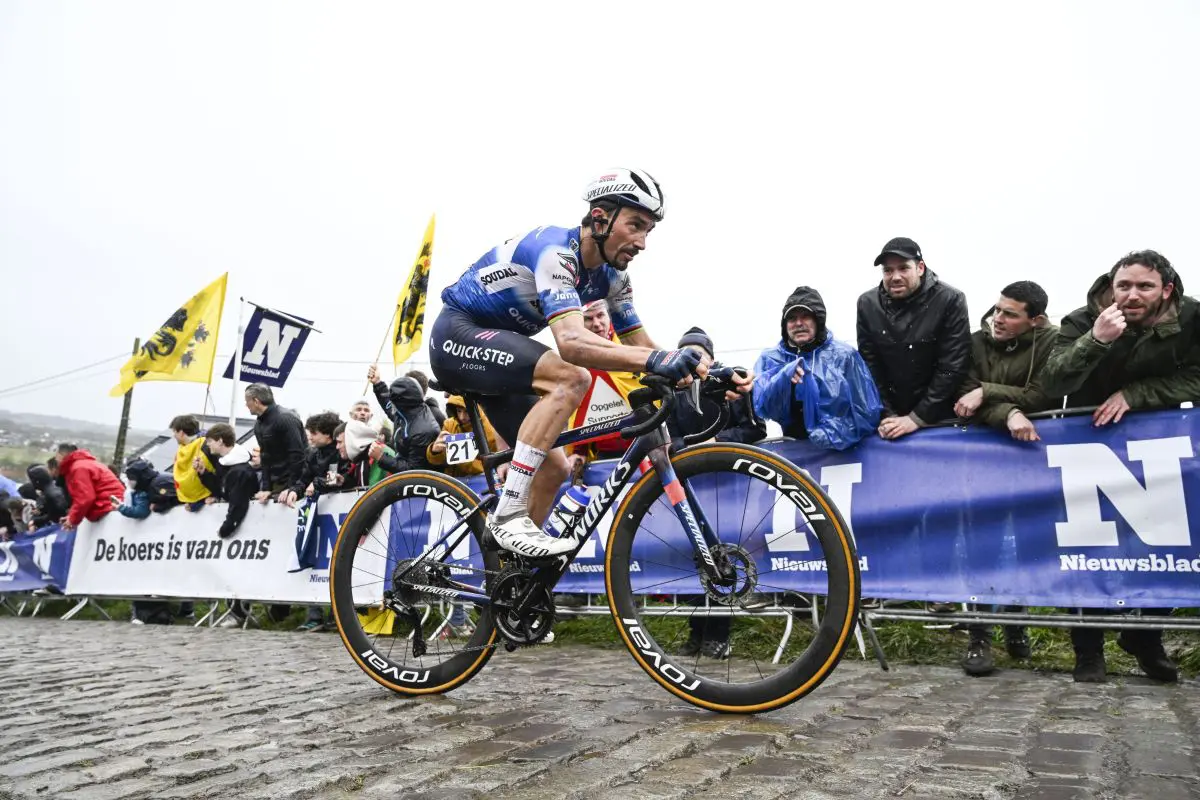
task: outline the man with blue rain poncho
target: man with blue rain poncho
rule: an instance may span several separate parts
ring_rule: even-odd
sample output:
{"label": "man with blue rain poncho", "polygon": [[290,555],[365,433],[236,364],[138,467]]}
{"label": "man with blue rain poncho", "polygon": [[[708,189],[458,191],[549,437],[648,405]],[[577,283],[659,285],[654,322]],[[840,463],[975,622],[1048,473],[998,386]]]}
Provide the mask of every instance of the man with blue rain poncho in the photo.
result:
{"label": "man with blue rain poncho", "polygon": [[826,326],[826,309],[821,295],[811,287],[802,286],[795,289],[784,305],[781,323],[781,342],[763,351],[755,364],[754,403],[756,414],[779,423],[785,436],[808,440],[824,449],[845,450],[876,431],[882,410],[880,396],[865,362],[854,348],[835,339]]}

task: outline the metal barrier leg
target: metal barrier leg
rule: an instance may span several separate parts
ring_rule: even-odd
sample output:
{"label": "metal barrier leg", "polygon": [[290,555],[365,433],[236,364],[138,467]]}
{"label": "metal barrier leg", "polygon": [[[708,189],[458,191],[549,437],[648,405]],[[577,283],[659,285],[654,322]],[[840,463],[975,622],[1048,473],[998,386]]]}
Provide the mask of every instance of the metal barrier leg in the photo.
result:
{"label": "metal barrier leg", "polygon": [[62,620],[69,620],[75,616],[80,611],[88,605],[90,601],[90,597],[83,597],[78,601],[76,605],[59,618]]}
{"label": "metal barrier leg", "polygon": [[791,634],[793,626],[793,614],[789,613],[786,616],[785,629],[775,654],[772,660],[772,664],[778,664],[781,658]]}
{"label": "metal barrier leg", "polygon": [[35,617],[41,610],[43,606],[44,600],[38,599],[32,610],[30,614],[31,617]]}
{"label": "metal barrier leg", "polygon": [[213,600],[207,612],[194,623],[193,627],[199,627],[203,626],[213,618],[219,607],[219,601]]}
{"label": "metal barrier leg", "polygon": [[[872,646],[873,651],[882,670],[886,671],[890,670],[885,654],[879,642],[875,631],[871,622],[869,614],[865,611],[860,610],[859,615],[859,629],[865,630]],[[859,639],[861,643],[862,638],[860,633]]]}
{"label": "metal barrier leg", "polygon": [[108,621],[112,621],[112,617],[108,613],[100,604],[93,599],[88,598],[88,603],[97,610],[96,611]]}

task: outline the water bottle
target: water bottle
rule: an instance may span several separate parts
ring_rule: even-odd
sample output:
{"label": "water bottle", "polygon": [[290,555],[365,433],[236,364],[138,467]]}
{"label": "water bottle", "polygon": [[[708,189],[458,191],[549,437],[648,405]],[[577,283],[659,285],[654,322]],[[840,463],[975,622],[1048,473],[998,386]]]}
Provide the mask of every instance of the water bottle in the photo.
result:
{"label": "water bottle", "polygon": [[584,486],[571,485],[561,497],[547,519],[543,530],[549,536],[560,537],[569,531],[576,521],[580,519],[590,500],[590,495]]}

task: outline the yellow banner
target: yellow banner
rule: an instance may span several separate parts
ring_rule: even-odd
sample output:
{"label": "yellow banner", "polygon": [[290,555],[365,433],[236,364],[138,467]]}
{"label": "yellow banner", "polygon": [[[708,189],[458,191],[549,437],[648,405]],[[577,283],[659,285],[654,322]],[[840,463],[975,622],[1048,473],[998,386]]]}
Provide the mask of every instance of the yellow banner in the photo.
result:
{"label": "yellow banner", "polygon": [[393,332],[393,358],[395,367],[409,358],[420,344],[425,312],[435,226],[436,215],[432,215],[428,224],[420,251],[398,298],[397,310]]}
{"label": "yellow banner", "polygon": [[228,273],[225,273],[190,299],[170,316],[121,369],[119,384],[110,391],[110,396],[117,397],[125,394],[136,382],[150,380],[210,383],[214,364]]}

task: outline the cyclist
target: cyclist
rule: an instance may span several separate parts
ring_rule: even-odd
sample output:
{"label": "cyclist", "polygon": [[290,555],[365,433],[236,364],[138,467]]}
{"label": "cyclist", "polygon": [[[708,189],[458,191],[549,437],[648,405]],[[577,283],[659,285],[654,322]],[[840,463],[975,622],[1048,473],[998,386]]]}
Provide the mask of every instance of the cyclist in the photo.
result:
{"label": "cyclist", "polygon": [[[646,246],[646,237],[664,217],[663,193],[658,183],[646,172],[634,169],[609,169],[586,187],[583,197],[590,207],[578,228],[542,227],[490,249],[441,294],[444,307],[429,331],[430,361],[435,376],[447,389],[484,395],[482,403],[498,434],[515,449],[498,503],[486,526],[501,548],[536,557],[565,554],[574,543],[545,534],[540,526],[568,470],[564,454],[550,449],[591,384],[588,368],[645,372],[669,378],[682,386],[707,373],[707,366],[692,349],[658,349],[644,328],[634,308],[627,266]],[[581,306],[600,299],[606,300],[619,343],[598,336],[584,327]],[[558,352],[528,337],[550,326]],[[740,391],[747,392],[753,377],[738,381]]]}

